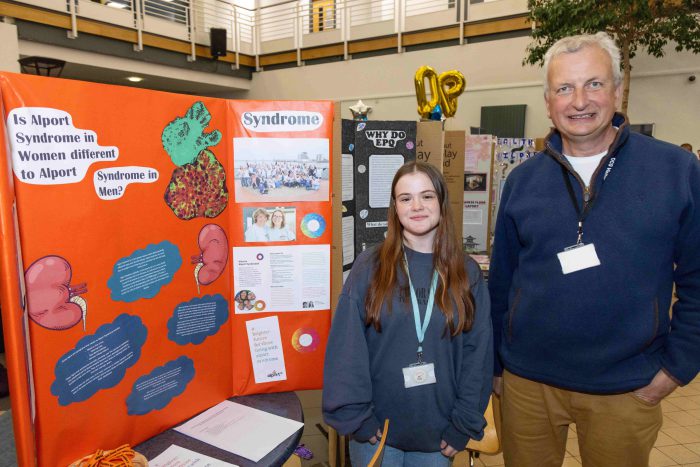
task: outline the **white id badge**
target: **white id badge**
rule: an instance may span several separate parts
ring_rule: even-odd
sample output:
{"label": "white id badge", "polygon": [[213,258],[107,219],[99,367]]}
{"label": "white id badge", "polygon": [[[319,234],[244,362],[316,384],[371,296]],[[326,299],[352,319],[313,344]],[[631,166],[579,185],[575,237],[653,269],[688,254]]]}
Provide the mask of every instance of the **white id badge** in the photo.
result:
{"label": "white id badge", "polygon": [[578,271],[597,266],[601,264],[596,252],[594,245],[593,243],[585,245],[570,247],[559,253],[557,255],[560,262],[563,274],[567,274]]}
{"label": "white id badge", "polygon": [[421,364],[416,364],[403,368],[404,382],[405,388],[409,388],[424,385],[432,384],[436,383],[436,377],[433,363],[423,363]]}

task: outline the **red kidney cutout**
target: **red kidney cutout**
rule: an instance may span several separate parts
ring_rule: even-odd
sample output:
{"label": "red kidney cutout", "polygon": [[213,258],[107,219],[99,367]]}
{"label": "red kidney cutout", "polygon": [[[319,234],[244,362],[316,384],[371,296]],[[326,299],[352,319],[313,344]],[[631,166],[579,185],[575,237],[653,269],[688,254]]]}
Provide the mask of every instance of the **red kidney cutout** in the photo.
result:
{"label": "red kidney cutout", "polygon": [[83,308],[69,300],[73,297],[88,291],[85,282],[71,287],[72,270],[70,265],[64,258],[57,256],[46,256],[31,264],[25,273],[28,313],[32,320],[43,327],[54,330],[62,330],[70,328],[80,322],[83,316]]}
{"label": "red kidney cutout", "polygon": [[201,230],[198,237],[198,243],[201,253],[199,256],[192,257],[192,263],[202,263],[203,267],[198,271],[197,276],[198,282],[203,285],[209,285],[219,277],[223,272],[227,263],[229,246],[225,232],[221,227],[215,224],[207,224]]}

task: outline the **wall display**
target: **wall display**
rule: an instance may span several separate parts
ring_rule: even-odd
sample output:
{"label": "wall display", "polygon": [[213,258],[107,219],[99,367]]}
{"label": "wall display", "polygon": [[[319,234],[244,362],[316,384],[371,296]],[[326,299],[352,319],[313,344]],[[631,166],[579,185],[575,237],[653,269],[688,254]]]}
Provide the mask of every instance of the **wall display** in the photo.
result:
{"label": "wall display", "polygon": [[[0,150],[13,163],[0,165],[0,220],[5,231],[18,233],[2,237],[2,311],[8,345],[8,366],[31,371],[13,397],[19,463],[31,465],[36,452],[39,466],[67,465],[95,449],[140,442],[233,395],[320,388],[324,350],[330,324],[331,160],[333,105],[327,102],[230,101],[0,72],[2,107]],[[29,400],[36,400],[34,415]]]}
{"label": "wall display", "polygon": [[442,129],[442,122],[438,121],[422,121],[417,123],[416,150],[416,160],[428,163],[432,165],[442,172],[443,169],[443,153],[444,133]]}
{"label": "wall display", "polygon": [[[492,193],[491,214],[494,219],[497,214],[501,195],[505,182],[510,172],[517,166],[536,154],[535,143],[537,142],[532,138],[495,138],[495,144],[493,161],[492,184]],[[490,229],[490,235],[493,236],[493,229],[495,229],[495,222]]]}
{"label": "wall display", "polygon": [[493,137],[489,135],[466,135],[465,144],[463,190],[463,222],[462,241],[464,250],[470,253],[483,254],[490,250],[489,223],[490,219],[489,214],[491,171],[493,147]]}
{"label": "wall display", "polygon": [[368,121],[355,124],[354,173],[356,218],[355,223],[355,254],[357,255],[366,249],[383,241],[387,228],[387,211],[391,195],[391,185],[393,177],[400,166],[416,158],[416,123],[408,121]]}
{"label": "wall display", "polygon": [[359,122],[352,120],[343,119],[341,128],[342,138],[341,148],[342,156],[342,255],[343,283],[354,262],[356,256],[355,245],[355,218],[356,214],[355,203],[354,164],[355,142],[355,127]]}
{"label": "wall display", "polygon": [[456,232],[460,242],[462,239],[463,223],[463,185],[465,149],[465,131],[445,131],[444,139],[442,171],[447,184],[451,209]]}

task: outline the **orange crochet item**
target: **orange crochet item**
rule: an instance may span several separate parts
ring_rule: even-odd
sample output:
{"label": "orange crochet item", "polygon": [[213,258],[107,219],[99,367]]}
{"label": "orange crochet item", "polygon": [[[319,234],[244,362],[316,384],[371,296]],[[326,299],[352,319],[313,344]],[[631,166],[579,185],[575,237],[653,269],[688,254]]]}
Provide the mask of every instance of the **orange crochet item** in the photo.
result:
{"label": "orange crochet item", "polygon": [[115,449],[106,451],[102,450],[98,450],[94,453],[72,463],[69,467],[148,467],[147,459],[142,455],[132,450],[127,443]]}

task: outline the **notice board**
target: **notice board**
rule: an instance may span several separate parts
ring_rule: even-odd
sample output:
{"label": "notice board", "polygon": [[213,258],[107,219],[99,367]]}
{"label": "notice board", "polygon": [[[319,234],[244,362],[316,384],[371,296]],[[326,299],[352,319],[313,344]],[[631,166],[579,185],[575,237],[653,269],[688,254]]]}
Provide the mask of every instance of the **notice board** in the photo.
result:
{"label": "notice board", "polygon": [[136,444],[233,395],[321,388],[325,344],[330,324],[330,271],[333,104],[329,102],[232,101],[0,72],[1,122],[0,147],[5,163],[0,166],[0,221],[2,228],[2,312],[13,395],[13,416],[19,463],[30,465],[36,452],[39,466],[65,465],[97,449]]}

